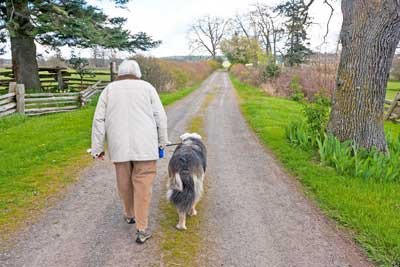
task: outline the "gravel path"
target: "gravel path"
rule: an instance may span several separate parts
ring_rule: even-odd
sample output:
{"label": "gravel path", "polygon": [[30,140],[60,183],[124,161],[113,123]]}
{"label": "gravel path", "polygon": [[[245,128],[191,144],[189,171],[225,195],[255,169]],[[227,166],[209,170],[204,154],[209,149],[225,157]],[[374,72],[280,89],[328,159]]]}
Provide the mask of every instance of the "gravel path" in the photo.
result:
{"label": "gravel path", "polygon": [[[114,167],[109,161],[104,162],[97,162],[91,167],[83,171],[80,181],[75,185],[70,187],[65,197],[54,206],[46,211],[38,222],[31,226],[15,238],[14,244],[0,244],[1,247],[7,246],[11,248],[0,255],[0,266],[49,266],[53,267],[57,266],[160,266],[160,253],[157,241],[147,243],[141,246],[134,242],[134,227],[123,222],[122,217],[122,209],[116,189]],[[169,124],[170,140],[175,141],[185,130],[187,122],[199,109],[207,92],[212,89],[212,84],[216,76],[213,74],[204,82],[202,86],[188,97],[176,103],[167,109]],[[153,194],[150,218],[150,227],[156,232],[153,240],[157,240],[159,233],[157,220],[158,216],[157,206],[160,198],[165,196],[161,192],[165,183],[164,179],[167,174],[167,166],[168,160],[161,160],[158,165],[158,173],[153,190]]]}
{"label": "gravel path", "polygon": [[273,157],[265,149],[249,129],[239,110],[234,91],[226,73],[220,72],[214,83],[219,89],[216,99],[209,107],[206,121],[207,143],[209,154],[209,167],[207,175],[208,189],[206,199],[206,211],[207,225],[205,229],[211,249],[208,258],[208,265],[217,266],[335,266],[372,266],[365,259],[351,241],[343,236],[306,198],[293,178],[288,176]]}
{"label": "gravel path", "polygon": [[[207,144],[209,152],[209,167],[207,175],[207,189],[202,212],[205,218],[204,227],[205,251],[200,260],[204,266],[370,266],[353,243],[343,236],[304,196],[295,180],[284,173],[279,165],[248,128],[238,108],[234,92],[226,72],[217,72],[205,81],[201,88],[183,100],[168,108],[169,128],[171,141],[176,141],[192,117],[197,113],[207,94],[212,91],[216,96],[206,112],[206,120]],[[153,191],[150,226],[156,234],[154,239],[143,246],[135,245],[133,238],[135,228],[124,223],[121,217],[121,205],[115,189],[115,176],[112,164],[108,162],[97,162],[91,167],[83,171],[80,181],[69,189],[65,197],[54,206],[46,211],[38,222],[32,225],[15,239],[15,244],[0,256],[0,266],[160,266],[159,234],[157,205],[164,185],[168,160],[162,160],[159,165],[159,172]]]}

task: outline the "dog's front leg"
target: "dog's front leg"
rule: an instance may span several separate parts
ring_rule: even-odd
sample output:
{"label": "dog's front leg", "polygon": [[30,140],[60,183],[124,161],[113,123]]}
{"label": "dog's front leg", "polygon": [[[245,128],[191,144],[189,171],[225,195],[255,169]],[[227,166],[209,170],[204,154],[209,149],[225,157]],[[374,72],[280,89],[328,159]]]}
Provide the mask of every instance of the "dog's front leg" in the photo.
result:
{"label": "dog's front leg", "polygon": [[188,229],[186,227],[186,213],[184,212],[182,212],[178,210],[179,222],[176,226],[177,229],[180,230],[184,230]]}

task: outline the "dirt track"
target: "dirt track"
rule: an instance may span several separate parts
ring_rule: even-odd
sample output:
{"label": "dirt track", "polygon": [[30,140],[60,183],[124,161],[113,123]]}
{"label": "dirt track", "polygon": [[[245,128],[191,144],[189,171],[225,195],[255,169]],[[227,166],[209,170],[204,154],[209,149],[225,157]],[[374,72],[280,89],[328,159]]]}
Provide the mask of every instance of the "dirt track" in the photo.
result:
{"label": "dirt track", "polygon": [[[289,177],[281,170],[280,166],[258,141],[254,135],[248,128],[238,109],[234,93],[226,73],[217,71],[204,83],[201,88],[185,99],[177,103],[168,109],[170,140],[174,142],[185,129],[187,123],[199,109],[208,92],[214,92],[216,96],[207,111],[206,121],[207,143],[209,152],[208,189],[205,201],[207,209],[198,212],[204,212],[207,220],[204,226],[204,235],[208,266],[364,266],[370,265],[360,254],[354,244],[340,234],[303,195],[293,178]],[[157,241],[149,242],[143,246],[136,245],[133,240],[134,228],[121,220],[121,207],[115,188],[115,178],[113,166],[108,161],[95,164],[83,172],[80,182],[70,188],[63,200],[45,212],[40,220],[15,238],[15,244],[5,253],[0,255],[0,266],[160,266],[160,252]],[[167,160],[162,160],[159,165],[159,174],[155,183],[151,213],[151,227],[158,237],[158,211],[157,206],[164,184]]]}

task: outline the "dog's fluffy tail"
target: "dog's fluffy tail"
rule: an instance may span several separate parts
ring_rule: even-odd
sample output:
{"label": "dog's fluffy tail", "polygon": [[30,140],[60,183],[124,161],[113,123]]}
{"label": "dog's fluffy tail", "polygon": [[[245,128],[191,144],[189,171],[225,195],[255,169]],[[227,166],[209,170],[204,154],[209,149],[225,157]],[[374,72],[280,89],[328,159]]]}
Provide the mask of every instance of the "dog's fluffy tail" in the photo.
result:
{"label": "dog's fluffy tail", "polygon": [[188,213],[191,209],[194,203],[196,196],[194,185],[194,180],[191,173],[187,169],[175,174],[175,184],[171,185],[167,193],[167,198],[179,211]]}

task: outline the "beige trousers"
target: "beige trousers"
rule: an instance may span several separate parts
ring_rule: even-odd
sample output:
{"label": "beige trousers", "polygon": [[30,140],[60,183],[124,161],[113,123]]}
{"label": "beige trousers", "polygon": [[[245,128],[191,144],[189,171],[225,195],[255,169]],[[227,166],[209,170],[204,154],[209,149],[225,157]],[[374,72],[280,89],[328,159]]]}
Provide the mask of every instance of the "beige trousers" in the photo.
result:
{"label": "beige trousers", "polygon": [[136,161],[115,163],[116,171],[118,192],[123,204],[125,215],[130,218],[135,217],[136,223],[136,228],[139,230],[145,230],[148,226],[148,214],[151,198],[153,181],[156,174],[156,160],[152,161]]}

